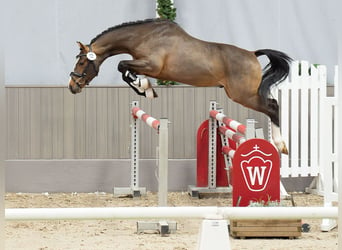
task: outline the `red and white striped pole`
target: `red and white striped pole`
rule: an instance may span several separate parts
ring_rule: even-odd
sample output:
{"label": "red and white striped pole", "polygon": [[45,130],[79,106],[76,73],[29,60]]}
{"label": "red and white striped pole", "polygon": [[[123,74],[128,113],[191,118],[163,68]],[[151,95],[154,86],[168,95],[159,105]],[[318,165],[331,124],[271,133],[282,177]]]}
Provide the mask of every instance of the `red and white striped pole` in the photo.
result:
{"label": "red and white striped pole", "polygon": [[132,116],[133,114],[134,118],[137,118],[143,121],[149,126],[155,129],[155,130],[159,130],[160,122],[156,119],[152,117],[138,107],[133,107],[132,110]]}
{"label": "red and white striped pole", "polygon": [[224,134],[227,137],[239,144],[241,144],[245,142],[246,140],[246,138],[240,135],[234,131],[226,127],[220,126],[219,129],[220,133]]}
{"label": "red and white striped pole", "polygon": [[229,118],[223,114],[215,110],[210,110],[210,116],[215,119],[223,123],[227,126],[240,133],[244,135],[245,135],[246,131],[246,126],[240,123],[239,122]]}
{"label": "red and white striped pole", "polygon": [[235,153],[235,150],[228,146],[223,146],[222,148],[222,152],[227,155],[231,158],[233,158]]}

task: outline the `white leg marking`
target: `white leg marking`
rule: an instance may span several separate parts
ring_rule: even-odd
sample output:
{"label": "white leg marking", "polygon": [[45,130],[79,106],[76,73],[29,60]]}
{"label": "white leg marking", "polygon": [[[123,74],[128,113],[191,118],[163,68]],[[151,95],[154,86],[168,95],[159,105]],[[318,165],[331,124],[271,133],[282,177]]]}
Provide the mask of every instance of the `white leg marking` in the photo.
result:
{"label": "white leg marking", "polygon": [[284,154],[288,154],[288,151],[285,143],[282,138],[281,134],[280,129],[279,127],[272,123],[271,125],[272,131],[272,136],[274,143],[280,152]]}
{"label": "white leg marking", "polygon": [[283,141],[282,138],[281,134],[280,129],[278,126],[273,123],[271,123],[272,135],[273,140],[276,145],[282,142]]}

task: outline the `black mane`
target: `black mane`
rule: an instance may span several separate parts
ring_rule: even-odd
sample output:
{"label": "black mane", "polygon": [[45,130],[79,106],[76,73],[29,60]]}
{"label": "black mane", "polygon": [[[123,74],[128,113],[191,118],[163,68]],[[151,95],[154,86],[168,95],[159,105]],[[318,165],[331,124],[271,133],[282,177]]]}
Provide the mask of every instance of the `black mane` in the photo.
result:
{"label": "black mane", "polygon": [[99,34],[94,38],[91,40],[91,44],[95,42],[97,39],[106,34],[114,30],[129,26],[143,24],[148,23],[155,22],[170,21],[167,19],[159,18],[155,18],[153,19],[148,19],[135,21],[122,23],[122,24],[111,27]]}

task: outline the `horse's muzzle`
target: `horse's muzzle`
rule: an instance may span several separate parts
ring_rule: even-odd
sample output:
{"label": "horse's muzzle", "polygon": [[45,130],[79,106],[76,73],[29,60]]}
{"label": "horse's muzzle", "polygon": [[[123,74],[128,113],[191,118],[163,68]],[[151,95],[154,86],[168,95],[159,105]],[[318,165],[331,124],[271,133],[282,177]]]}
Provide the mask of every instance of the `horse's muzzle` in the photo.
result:
{"label": "horse's muzzle", "polygon": [[77,84],[75,82],[73,79],[70,79],[68,87],[71,93],[74,94],[80,93],[82,91],[81,87]]}

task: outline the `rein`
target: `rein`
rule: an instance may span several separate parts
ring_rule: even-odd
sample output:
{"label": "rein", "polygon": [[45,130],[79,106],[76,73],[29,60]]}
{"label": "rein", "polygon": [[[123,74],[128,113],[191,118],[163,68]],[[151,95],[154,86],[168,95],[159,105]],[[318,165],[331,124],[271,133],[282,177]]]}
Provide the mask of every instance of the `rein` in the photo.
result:
{"label": "rein", "polygon": [[[77,80],[80,80],[81,79],[87,75],[86,71],[88,71],[89,67],[89,65],[92,65],[95,72],[96,72],[96,76],[98,75],[98,71],[94,62],[95,61],[97,57],[95,53],[93,51],[92,53],[91,45],[89,45],[89,52],[87,53],[77,55],[76,58],[80,58],[81,57],[86,56],[89,63],[88,64],[84,70],[83,73],[78,73],[74,71],[70,73],[70,76],[76,84],[80,87],[80,84]],[[76,80],[74,77],[78,77],[78,79]],[[86,83],[86,85],[89,85],[89,83]]]}

